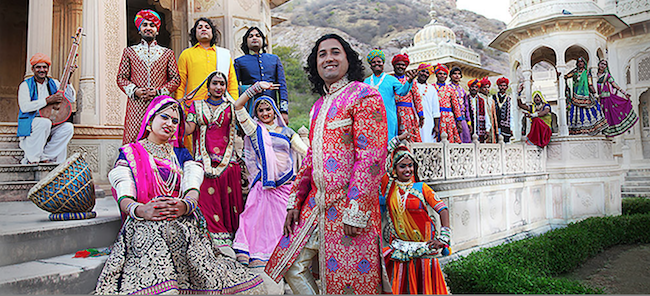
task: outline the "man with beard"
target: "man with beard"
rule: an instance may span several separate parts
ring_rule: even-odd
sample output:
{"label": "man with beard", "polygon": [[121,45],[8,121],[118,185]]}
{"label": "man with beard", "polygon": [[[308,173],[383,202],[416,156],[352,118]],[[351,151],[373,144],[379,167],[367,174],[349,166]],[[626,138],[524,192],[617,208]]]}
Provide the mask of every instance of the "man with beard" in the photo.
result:
{"label": "man with beard", "polygon": [[406,82],[408,82],[403,84],[396,78],[383,72],[384,68],[385,56],[384,52],[378,49],[373,49],[367,56],[367,61],[372,69],[373,74],[364,80],[365,83],[378,90],[382,98],[386,112],[388,130],[387,139],[389,140],[397,136],[398,125],[395,95],[404,96],[411,90],[413,80],[416,74],[412,72],[407,72],[406,75],[408,78]]}
{"label": "man with beard", "polygon": [[[20,140],[19,145],[24,152],[24,157],[21,161],[22,164],[43,163],[53,162],[60,163],[66,159],[67,145],[74,133],[73,123],[65,122],[52,127],[52,121],[48,118],[39,117],[39,110],[46,106],[59,103],[64,99],[64,94],[58,91],[60,87],[60,82],[47,76],[52,61],[46,54],[38,53],[30,58],[30,62],[34,76],[27,79],[20,84],[18,94],[19,112],[17,134]],[[75,92],[72,85],[68,85],[65,91],[65,98],[72,103],[75,102]]]}
{"label": "man with beard", "polygon": [[469,93],[466,98],[468,109],[468,120],[470,128],[472,134],[476,133],[478,137],[479,142],[484,143],[487,136],[487,130],[491,130],[491,124],[490,117],[486,115],[486,108],[488,107],[484,98],[478,94],[482,83],[477,79],[473,79],[468,82]]}
{"label": "man with beard", "polygon": [[160,16],[153,10],[142,10],[137,13],[134,21],[142,38],[139,44],[124,49],[117,76],[117,83],[120,89],[128,96],[124,128],[123,144],[134,142],[136,138],[144,114],[151,100],[160,95],[171,95],[178,87],[180,80],[175,56],[172,50],[158,45],[156,39],[161,23]]}
{"label": "man with beard", "polygon": [[[445,82],[447,78],[449,70],[445,65],[437,64],[433,71],[436,75],[437,81],[434,85],[438,93],[441,116],[440,121],[440,134],[447,133],[448,141],[451,143],[462,143],[458,132],[463,130],[467,125],[464,114],[462,114],[460,104],[463,98],[458,98],[456,90]],[[440,135],[438,135],[439,142],[441,139]]]}
{"label": "man with beard", "polygon": [[485,102],[485,112],[487,118],[486,121],[489,120],[490,124],[489,128],[486,123],[486,134],[485,143],[497,143],[497,128],[498,130],[496,115],[496,110],[494,104],[489,99],[489,90],[491,86],[491,82],[489,81],[488,77],[485,77],[480,80],[479,95]]}
{"label": "man with beard", "polygon": [[[411,90],[405,96],[395,95],[397,116],[398,118],[398,135],[408,131],[409,137],[406,139],[412,142],[422,142],[420,134],[419,128],[423,126],[424,120],[423,114],[422,99],[419,91],[417,87],[417,83],[413,83]],[[404,84],[411,81],[405,74],[410,61],[407,54],[398,54],[393,57],[392,62],[394,70],[394,77]],[[414,70],[409,72],[416,72]]]}
{"label": "man with beard", "polygon": [[430,76],[432,65],[422,63],[418,66],[417,79],[417,89],[422,99],[423,115],[423,123],[420,129],[420,131],[422,142],[435,142],[436,138],[439,133],[440,117],[440,108],[438,100],[438,93],[434,86],[428,83],[427,81]]}
{"label": "man with beard", "polygon": [[510,130],[511,115],[510,106],[511,102],[511,98],[506,92],[509,86],[509,81],[506,77],[502,77],[497,80],[497,84],[499,91],[493,95],[493,105],[495,106],[496,116],[496,121],[495,126],[498,126],[498,134],[502,134],[505,140],[503,141],[507,143],[512,135],[511,128]]}
{"label": "man with beard", "polygon": [[323,35],[317,42],[308,58],[308,75],[314,92],[323,96],[313,105],[310,132],[310,147],[294,182],[289,198],[283,236],[276,247],[265,270],[274,280],[279,281],[283,276],[295,294],[319,294],[319,289],[309,268],[313,258],[318,256],[322,294],[372,294],[391,291],[389,287],[382,286],[382,278],[387,278],[382,265],[379,232],[380,226],[379,197],[380,179],[384,173],[387,150],[386,114],[379,91],[360,81],[363,77],[363,65],[357,54],[345,40],[334,34]]}
{"label": "man with beard", "polygon": [[207,83],[198,90],[191,98],[187,98],[188,94],[201,84],[209,74],[216,70],[220,71],[228,76],[227,91],[235,101],[239,98],[237,77],[229,49],[216,46],[218,42],[217,37],[217,30],[210,19],[201,16],[195,23],[189,35],[192,47],[185,49],[179,57],[178,63],[178,67],[180,75],[180,84],[174,97],[178,100],[189,100],[186,103],[207,98]]}
{"label": "man with beard", "polygon": [[[448,85],[455,90],[460,106],[461,112],[467,119],[469,115],[468,110],[468,104],[466,100],[467,93],[463,87],[459,84],[462,77],[462,72],[460,68],[456,66],[453,66],[450,72],[450,79],[451,81]],[[464,124],[461,123],[461,128],[458,132],[462,143],[472,143],[470,128],[468,127],[468,123]]]}

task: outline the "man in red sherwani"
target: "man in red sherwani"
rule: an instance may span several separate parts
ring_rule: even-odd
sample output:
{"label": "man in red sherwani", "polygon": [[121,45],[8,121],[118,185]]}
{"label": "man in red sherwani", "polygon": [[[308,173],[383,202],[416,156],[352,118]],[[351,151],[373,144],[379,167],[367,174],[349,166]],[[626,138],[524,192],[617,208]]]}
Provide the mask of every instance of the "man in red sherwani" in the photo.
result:
{"label": "man in red sherwani", "polygon": [[319,294],[319,289],[308,267],[317,254],[321,282],[320,291],[324,294],[372,294],[390,291],[390,287],[382,286],[383,263],[380,259],[380,228],[379,193],[380,179],[385,170],[387,125],[386,114],[381,96],[377,90],[363,83],[363,66],[356,52],[339,35],[329,34],[319,38],[308,58],[309,78],[313,86],[312,90],[323,96],[313,105],[310,132],[310,147],[294,183],[287,206],[288,212],[283,236],[270,259],[265,270],[274,280],[279,281],[283,275],[295,294]]}
{"label": "man in red sherwani", "polygon": [[142,10],[137,13],[134,21],[142,38],[139,44],[124,49],[117,76],[117,83],[121,90],[128,96],[124,128],[123,144],[134,142],[136,138],[144,114],[151,100],[160,95],[170,95],[176,90],[180,82],[180,78],[176,60],[172,50],[158,45],[155,39],[161,24],[160,16],[155,11],[149,10]]}

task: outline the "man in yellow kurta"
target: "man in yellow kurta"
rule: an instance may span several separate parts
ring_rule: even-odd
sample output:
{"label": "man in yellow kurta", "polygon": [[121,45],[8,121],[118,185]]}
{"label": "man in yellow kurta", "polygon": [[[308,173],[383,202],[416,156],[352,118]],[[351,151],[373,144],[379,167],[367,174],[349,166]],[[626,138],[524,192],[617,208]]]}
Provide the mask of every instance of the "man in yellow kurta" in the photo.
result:
{"label": "man in yellow kurta", "polygon": [[[181,54],[178,61],[178,67],[181,80],[180,84],[175,94],[175,99],[180,100],[202,83],[209,74],[215,70],[222,72],[228,76],[228,92],[236,101],[239,96],[237,78],[232,59],[229,50],[215,46],[217,40],[216,29],[210,19],[206,18],[198,18],[190,32],[190,36],[193,46],[184,50]],[[207,95],[207,83],[200,88],[192,98],[187,98],[188,102],[197,99],[204,99]]]}

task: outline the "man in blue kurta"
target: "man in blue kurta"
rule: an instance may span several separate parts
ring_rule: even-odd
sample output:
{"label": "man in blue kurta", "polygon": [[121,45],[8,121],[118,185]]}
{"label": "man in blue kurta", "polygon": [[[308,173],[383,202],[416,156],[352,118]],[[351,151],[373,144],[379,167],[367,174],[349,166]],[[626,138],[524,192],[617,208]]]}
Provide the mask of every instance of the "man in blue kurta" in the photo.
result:
{"label": "man in blue kurta", "polygon": [[383,100],[384,106],[386,110],[388,130],[388,141],[397,135],[398,127],[397,113],[396,108],[395,95],[404,96],[411,90],[413,80],[415,77],[414,71],[408,71],[404,74],[409,78],[407,82],[403,84],[396,78],[383,72],[384,69],[385,55],[380,49],[374,49],[367,55],[367,60],[374,74],[364,80],[364,83],[368,84],[379,91]]}

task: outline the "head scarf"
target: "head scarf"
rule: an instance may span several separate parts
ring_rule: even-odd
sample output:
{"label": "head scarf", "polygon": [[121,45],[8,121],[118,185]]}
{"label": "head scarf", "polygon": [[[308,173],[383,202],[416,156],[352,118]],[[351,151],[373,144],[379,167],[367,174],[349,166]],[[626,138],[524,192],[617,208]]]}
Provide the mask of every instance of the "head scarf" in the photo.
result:
{"label": "head scarf", "polygon": [[435,75],[441,71],[445,72],[447,74],[449,73],[449,69],[444,65],[439,63],[435,66],[434,71]]}
{"label": "head scarf", "polygon": [[499,78],[496,82],[497,85],[499,85],[503,83],[508,84],[509,84],[509,80],[505,77],[503,77]]}
{"label": "head scarf", "polygon": [[265,95],[263,95],[259,97],[253,102],[253,113],[255,114],[252,114],[253,119],[259,120],[257,121],[261,123],[262,123],[260,119],[257,116],[257,108],[260,103],[265,102],[269,104],[272,108],[274,110],[275,116],[275,122],[278,126],[283,127],[287,126],[283,119],[280,112],[275,103],[273,98],[270,97]]}
{"label": "head scarf", "polygon": [[385,61],[385,55],[383,51],[379,49],[374,49],[368,53],[367,58],[367,62],[370,63],[376,57],[380,57],[382,61],[386,62]]}
{"label": "head scarf", "polygon": [[469,81],[468,82],[468,87],[471,87],[476,84],[478,88],[479,87],[481,86],[481,85],[480,81],[478,80],[480,79],[473,79]]}
{"label": "head scarf", "polygon": [[410,60],[408,55],[405,53],[403,54],[398,54],[393,57],[391,62],[393,66],[394,65],[398,62],[401,61],[405,62],[407,67],[410,63]]}
{"label": "head scarf", "polygon": [[599,64],[604,61],[605,61],[606,65],[607,65],[605,69],[604,70],[605,73],[610,73],[609,68],[609,64],[607,60],[605,59],[601,59],[598,64]]}
{"label": "head scarf", "polygon": [[141,125],[140,131],[137,138],[139,140],[144,138],[148,135],[148,131],[146,129],[150,122],[153,118],[160,110],[164,105],[171,102],[175,106],[177,111],[179,115],[179,122],[178,127],[175,134],[168,141],[175,147],[183,147],[184,127],[184,113],[181,108],[180,103],[174,99],[166,95],[162,95],[157,97],[152,100],[147,109]]}
{"label": "head scarf", "polygon": [[400,143],[393,151],[390,157],[389,162],[388,172],[390,178],[397,179],[397,175],[396,168],[397,164],[405,158],[408,157],[413,161],[414,168],[413,171],[413,177],[416,182],[419,182],[418,169],[418,163],[415,157],[406,145]]}
{"label": "head scarf", "polygon": [[139,31],[143,20],[147,20],[153,22],[156,26],[159,31],[161,24],[161,19],[158,13],[152,10],[146,9],[147,10],[142,10],[137,13],[134,20],[135,25]]}
{"label": "head scarf", "polygon": [[40,63],[45,63],[49,66],[51,66],[51,59],[46,54],[40,53],[36,53],[30,58],[30,62],[31,66],[35,66],[33,65]]}
{"label": "head scarf", "polygon": [[489,80],[487,76],[483,78],[480,81],[480,87],[486,86],[489,87],[491,86],[491,82]]}

